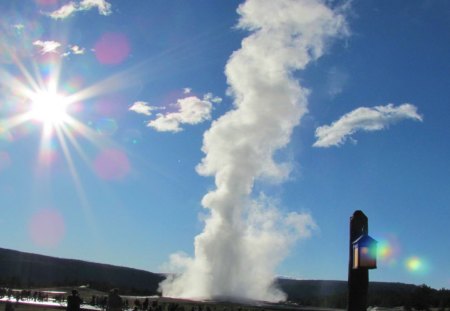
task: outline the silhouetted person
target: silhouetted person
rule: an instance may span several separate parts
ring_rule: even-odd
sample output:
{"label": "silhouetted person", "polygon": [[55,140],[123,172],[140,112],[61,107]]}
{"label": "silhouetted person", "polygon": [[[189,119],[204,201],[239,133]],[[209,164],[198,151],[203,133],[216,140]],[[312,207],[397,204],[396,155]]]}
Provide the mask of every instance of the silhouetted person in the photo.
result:
{"label": "silhouetted person", "polygon": [[80,307],[82,302],[82,299],[79,297],[78,292],[77,290],[72,290],[72,295],[68,296],[67,299],[67,306],[66,310],[69,311],[80,311]]}
{"label": "silhouetted person", "polygon": [[5,305],[5,309],[3,310],[8,311],[14,311],[14,307],[12,303],[8,300]]}
{"label": "silhouetted person", "polygon": [[106,309],[107,305],[108,299],[105,295],[101,301],[100,305],[102,310],[105,309]]}
{"label": "silhouetted person", "polygon": [[97,299],[95,295],[92,295],[90,303],[90,305],[95,306],[97,303]]}
{"label": "silhouetted person", "polygon": [[143,303],[143,309],[144,311],[148,310],[149,304],[149,300],[150,299],[146,298]]}
{"label": "silhouetted person", "polygon": [[107,311],[121,311],[122,309],[122,300],[118,293],[118,289],[117,288],[110,291],[107,302]]}

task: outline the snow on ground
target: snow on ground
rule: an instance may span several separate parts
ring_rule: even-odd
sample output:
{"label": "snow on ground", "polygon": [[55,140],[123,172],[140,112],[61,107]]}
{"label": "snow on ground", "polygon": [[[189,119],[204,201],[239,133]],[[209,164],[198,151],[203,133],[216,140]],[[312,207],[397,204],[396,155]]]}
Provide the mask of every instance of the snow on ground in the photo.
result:
{"label": "snow on ground", "polygon": [[[39,306],[46,307],[55,307],[66,308],[68,303],[64,302],[58,302],[51,298],[49,298],[48,301],[36,301],[32,299],[22,299],[18,301],[19,304],[23,304]],[[84,310],[101,311],[102,309],[98,307],[90,305],[85,304],[81,304],[81,309]],[[9,301],[13,303],[17,302],[15,298],[12,297],[8,299],[8,297],[2,297],[4,298],[0,298],[0,302],[5,302]]]}

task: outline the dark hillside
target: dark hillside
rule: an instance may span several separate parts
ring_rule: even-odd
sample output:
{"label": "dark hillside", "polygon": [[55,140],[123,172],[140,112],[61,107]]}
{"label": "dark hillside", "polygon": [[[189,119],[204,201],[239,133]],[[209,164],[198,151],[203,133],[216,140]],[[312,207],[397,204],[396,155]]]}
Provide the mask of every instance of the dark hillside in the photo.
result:
{"label": "dark hillside", "polygon": [[159,283],[164,279],[163,275],[140,270],[103,264],[89,262],[78,260],[64,259],[22,252],[0,248],[0,286],[37,287],[78,285],[90,284],[90,286],[98,289],[105,290],[116,287],[136,293],[156,294]]}

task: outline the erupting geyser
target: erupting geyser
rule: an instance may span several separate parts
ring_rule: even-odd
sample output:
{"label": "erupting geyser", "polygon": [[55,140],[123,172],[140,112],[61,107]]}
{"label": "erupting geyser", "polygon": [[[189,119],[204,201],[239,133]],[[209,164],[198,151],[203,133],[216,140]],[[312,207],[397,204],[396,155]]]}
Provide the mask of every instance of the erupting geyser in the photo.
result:
{"label": "erupting geyser", "polygon": [[307,64],[322,55],[326,40],[346,33],[345,18],[319,1],[305,0],[250,0],[239,6],[239,28],[250,31],[250,35],[242,41],[242,47],[231,55],[225,71],[229,87],[229,93],[234,99],[235,108],[214,122],[204,136],[203,149],[205,156],[197,168],[198,174],[215,177],[216,189],[206,194],[201,204],[210,211],[210,216],[206,219],[204,231],[195,238],[195,254],[193,258],[178,254],[172,255],[172,263],[182,265],[185,270],[181,275],[170,277],[160,284],[164,296],[198,298],[231,297],[270,301],[279,301],[285,299],[285,294],[273,286],[276,267],[287,254],[289,248],[296,239],[308,237],[316,226],[311,216],[306,213],[291,213],[284,215],[278,211],[273,201],[262,194],[251,196],[255,180],[263,178],[275,182],[281,182],[289,176],[290,163],[277,163],[274,159],[274,153],[288,144],[293,130],[307,110],[307,89],[303,88],[293,76],[294,71],[304,69]]}

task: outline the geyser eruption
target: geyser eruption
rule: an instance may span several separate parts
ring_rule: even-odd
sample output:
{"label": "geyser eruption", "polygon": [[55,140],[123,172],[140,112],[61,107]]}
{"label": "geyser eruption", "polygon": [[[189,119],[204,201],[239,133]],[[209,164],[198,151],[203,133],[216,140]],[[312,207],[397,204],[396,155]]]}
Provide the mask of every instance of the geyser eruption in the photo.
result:
{"label": "geyser eruption", "polygon": [[231,55],[225,71],[229,87],[229,93],[234,99],[234,108],[214,122],[204,136],[203,149],[205,156],[197,168],[198,174],[215,177],[216,189],[206,194],[201,204],[211,212],[205,223],[204,231],[195,238],[195,256],[191,258],[181,254],[171,255],[172,264],[183,266],[185,270],[182,274],[169,278],[160,284],[164,296],[198,298],[230,297],[270,301],[279,301],[285,299],[285,294],[273,286],[276,267],[287,254],[289,247],[299,238],[308,237],[316,226],[311,216],[306,213],[290,213],[284,216],[276,207],[276,203],[262,194],[252,200],[252,191],[255,181],[261,179],[280,182],[289,177],[290,163],[277,163],[274,159],[274,153],[288,144],[294,127],[298,125],[302,116],[307,112],[307,91],[293,77],[293,71],[304,69],[307,64],[321,56],[327,39],[345,34],[346,26],[344,17],[326,6],[321,1],[303,0],[250,0],[239,6],[238,11],[240,16],[238,27],[251,32],[242,42],[242,47]]}

